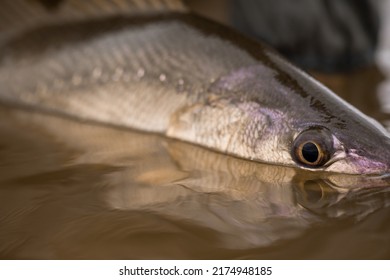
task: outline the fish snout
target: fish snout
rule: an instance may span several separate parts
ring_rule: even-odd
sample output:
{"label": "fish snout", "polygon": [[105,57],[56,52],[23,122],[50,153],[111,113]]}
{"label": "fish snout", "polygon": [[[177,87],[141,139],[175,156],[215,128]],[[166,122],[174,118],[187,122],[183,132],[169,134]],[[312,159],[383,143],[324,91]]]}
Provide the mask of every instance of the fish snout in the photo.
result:
{"label": "fish snout", "polygon": [[365,151],[366,150],[354,149],[348,150],[343,157],[341,157],[336,161],[325,169],[328,171],[335,172],[339,172],[343,169],[343,173],[350,174],[379,174],[381,175],[390,174],[390,146],[384,145],[382,150],[380,146],[379,146],[369,152]]}

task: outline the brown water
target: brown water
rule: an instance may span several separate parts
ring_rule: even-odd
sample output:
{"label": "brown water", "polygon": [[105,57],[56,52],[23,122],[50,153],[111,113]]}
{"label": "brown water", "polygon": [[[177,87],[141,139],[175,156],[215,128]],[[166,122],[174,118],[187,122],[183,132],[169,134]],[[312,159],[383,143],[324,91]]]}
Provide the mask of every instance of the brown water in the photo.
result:
{"label": "brown water", "polygon": [[[168,258],[203,259],[224,258],[255,259],[343,259],[390,259],[390,179],[386,178],[315,174],[288,168],[250,162],[216,153],[202,148],[152,135],[111,127],[106,127],[22,110],[0,107],[0,259],[164,259]],[[372,70],[362,73],[364,79],[354,77],[350,87],[351,77],[331,79],[329,84],[345,94],[347,99],[371,115],[380,117],[373,85],[378,79],[371,79]],[[357,86],[361,79],[372,86]],[[326,77],[318,76],[326,81]]]}

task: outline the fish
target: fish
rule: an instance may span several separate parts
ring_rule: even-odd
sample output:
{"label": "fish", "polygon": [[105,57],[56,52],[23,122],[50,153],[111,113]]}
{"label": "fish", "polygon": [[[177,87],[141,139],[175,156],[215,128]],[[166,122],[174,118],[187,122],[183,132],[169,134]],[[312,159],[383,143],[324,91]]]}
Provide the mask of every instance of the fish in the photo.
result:
{"label": "fish", "polygon": [[292,167],[313,171],[386,176],[390,169],[390,138],[388,132],[376,121],[361,112],[303,71],[294,66],[271,48],[228,27],[195,14],[179,1],[94,0],[82,2],[76,0],[44,2],[54,4],[48,7],[42,6],[39,1],[6,0],[0,13],[0,103],[8,105],[98,123],[159,134],[247,160]]}

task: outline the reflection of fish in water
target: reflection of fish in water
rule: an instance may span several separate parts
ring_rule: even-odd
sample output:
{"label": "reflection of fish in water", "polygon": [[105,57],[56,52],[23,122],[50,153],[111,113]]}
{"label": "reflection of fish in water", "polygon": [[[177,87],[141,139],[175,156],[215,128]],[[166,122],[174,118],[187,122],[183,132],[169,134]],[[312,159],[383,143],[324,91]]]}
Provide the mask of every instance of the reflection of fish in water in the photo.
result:
{"label": "reflection of fish in water", "polygon": [[[389,184],[384,178],[336,174],[308,173],[292,168],[251,162],[227,156],[181,142],[162,138],[156,135],[144,134],[101,126],[86,124],[52,116],[0,108],[0,124],[2,133],[12,135],[12,139],[1,137],[0,145],[7,151],[20,151],[25,141],[36,148],[28,155],[22,151],[23,156],[18,157],[2,168],[0,202],[13,200],[12,204],[0,203],[0,209],[4,216],[1,228],[2,235],[8,241],[1,244],[20,244],[24,237],[29,240],[29,246],[17,247],[13,250],[22,256],[31,246],[41,248],[35,252],[37,258],[42,257],[43,252],[50,252],[49,257],[53,257],[52,248],[62,248],[58,254],[71,251],[73,255],[82,251],[91,252],[86,246],[96,247],[104,237],[106,246],[123,240],[120,247],[130,248],[125,256],[138,257],[148,246],[144,236],[158,236],[159,244],[147,258],[156,257],[156,252],[165,247],[163,240],[174,247],[184,238],[190,245],[195,235],[191,230],[196,226],[207,230],[207,234],[198,234],[197,239],[205,238],[208,242],[197,250],[246,249],[270,246],[276,241],[294,238],[302,235],[310,228],[333,218],[354,220],[363,218],[382,207],[389,205],[388,188],[379,188]],[[77,246],[83,236],[98,236],[98,238]],[[135,223],[126,222],[135,214],[146,215]],[[20,197],[23,192],[23,199],[10,200],[12,194]],[[56,213],[56,222],[50,221],[51,212]],[[140,235],[142,228],[154,225]],[[28,227],[16,221],[28,221]],[[45,155],[36,163],[36,157],[41,154]],[[45,236],[41,239],[29,238],[32,236]],[[176,252],[168,250],[163,257]],[[6,250],[0,245],[0,255]],[[100,218],[97,223],[94,219],[95,215]],[[25,168],[21,168],[18,161],[24,164]],[[58,213],[60,205],[65,209]],[[65,242],[66,248],[59,246]]]}
{"label": "reflection of fish in water", "polygon": [[[45,13],[44,9],[23,0],[9,1],[1,7],[2,34],[0,38],[0,99],[9,104],[17,104],[86,120],[106,123],[159,133],[247,159],[314,170],[321,170],[354,174],[365,173],[387,173],[390,168],[390,138],[381,126],[336,96],[326,88],[270,50],[228,28],[189,13],[177,1],[152,1],[156,7],[141,1],[125,0],[114,1],[102,0],[83,2],[74,0],[64,1],[50,13]],[[12,20],[10,13],[15,10],[24,15],[22,20]]]}

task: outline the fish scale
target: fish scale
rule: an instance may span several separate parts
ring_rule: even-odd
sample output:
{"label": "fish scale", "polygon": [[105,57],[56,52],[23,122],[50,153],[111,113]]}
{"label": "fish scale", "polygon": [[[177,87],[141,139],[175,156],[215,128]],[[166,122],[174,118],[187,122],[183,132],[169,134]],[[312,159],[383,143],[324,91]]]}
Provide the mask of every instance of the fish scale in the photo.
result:
{"label": "fish scale", "polygon": [[[145,129],[146,121],[150,131],[165,131],[171,114],[186,102],[189,97],[183,98],[181,93],[177,93],[177,85],[181,76],[186,76],[186,87],[191,89],[208,88],[211,79],[209,74],[200,69],[210,69],[216,78],[226,71],[226,66],[222,63],[218,64],[215,58],[206,64],[206,60],[210,52],[222,51],[230,46],[214,38],[206,38],[202,41],[206,44],[212,43],[217,46],[205,53],[194,50],[189,57],[177,50],[183,49],[182,45],[191,44],[192,38],[201,36],[181,23],[169,22],[163,26],[152,24],[143,27],[126,30],[120,30],[116,33],[101,36],[85,42],[81,42],[77,47],[67,46],[57,51],[50,51],[40,54],[39,60],[33,56],[31,64],[19,66],[17,60],[14,65],[1,68],[0,73],[9,72],[8,77],[15,76],[18,81],[23,80],[23,89],[13,89],[11,84],[20,84],[11,80],[1,83],[11,85],[8,97],[12,103],[17,93],[28,97],[30,105],[39,106],[45,109],[88,119]],[[112,79],[119,64],[123,66],[125,71],[133,78],[130,86],[123,81],[119,81],[121,85]],[[54,98],[46,99],[40,98],[35,89],[37,81],[45,86]],[[108,82],[90,80],[95,67],[102,67],[104,75],[108,75]],[[61,80],[68,88],[59,92],[53,91],[53,80]],[[125,102],[129,106],[126,111],[122,110],[116,115],[117,109],[127,98],[134,102]],[[117,61],[121,49],[126,49],[126,61]],[[139,79],[134,83],[139,69],[145,70],[145,76]],[[73,85],[72,80],[76,76],[80,81],[80,85]],[[154,120],[151,111],[163,111],[155,116],[159,119]],[[121,114],[134,114],[135,122],[130,115],[124,119]],[[165,82],[159,80],[161,75],[170,80]],[[193,57],[198,57],[199,63],[194,64],[189,62],[196,61]],[[97,81],[99,86],[99,91],[93,90]],[[177,38],[178,33],[189,35]],[[138,98],[141,91],[143,96],[143,101]],[[165,117],[164,125],[158,120]],[[236,63],[242,65],[241,57]],[[182,53],[178,58],[174,53]],[[248,56],[249,63],[254,63]],[[191,98],[199,98],[193,94]],[[164,41],[159,38],[169,38]],[[143,47],[147,41],[148,47]],[[153,126],[153,122],[159,125]],[[105,119],[108,115],[110,120]],[[3,97],[6,90],[3,90]]]}

